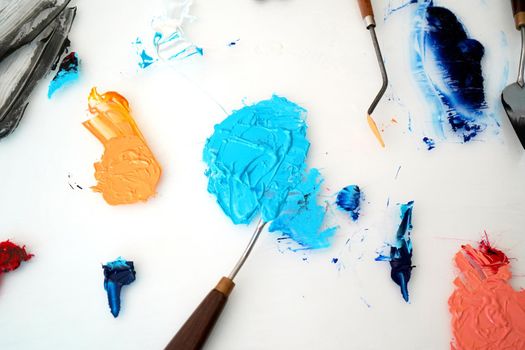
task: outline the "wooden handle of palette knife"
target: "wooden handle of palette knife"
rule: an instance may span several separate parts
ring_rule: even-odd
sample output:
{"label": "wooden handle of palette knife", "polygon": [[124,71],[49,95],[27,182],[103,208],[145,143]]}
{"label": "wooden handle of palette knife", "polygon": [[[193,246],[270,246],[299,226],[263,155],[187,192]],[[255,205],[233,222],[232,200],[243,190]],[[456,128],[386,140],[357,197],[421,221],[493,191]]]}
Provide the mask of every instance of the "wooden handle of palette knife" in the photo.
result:
{"label": "wooden handle of palette knife", "polygon": [[222,277],[216,287],[212,289],[184,324],[166,347],[165,350],[197,350],[202,348],[212,330],[224,307],[229,296],[235,285],[230,278]]}
{"label": "wooden handle of palette knife", "polygon": [[520,27],[525,26],[525,0],[512,0],[511,3],[512,3],[512,7],[515,24],[517,29],[520,30]]}
{"label": "wooden handle of palette knife", "polygon": [[363,19],[367,17],[368,16],[374,16],[371,0],[357,0],[360,9],[361,15]]}

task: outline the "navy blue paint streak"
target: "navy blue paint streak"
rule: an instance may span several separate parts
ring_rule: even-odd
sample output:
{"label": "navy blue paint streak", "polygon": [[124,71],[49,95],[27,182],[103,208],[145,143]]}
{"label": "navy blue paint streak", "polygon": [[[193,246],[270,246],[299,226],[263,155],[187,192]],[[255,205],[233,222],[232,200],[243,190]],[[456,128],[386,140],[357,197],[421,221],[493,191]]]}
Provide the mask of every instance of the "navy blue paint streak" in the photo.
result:
{"label": "navy blue paint streak", "polygon": [[448,120],[454,132],[462,134],[464,141],[469,141],[481,131],[481,127],[476,120],[481,114],[481,110],[487,107],[485,99],[481,62],[484,55],[484,47],[479,41],[469,38],[463,26],[452,12],[446,8],[434,6],[431,1],[427,8],[425,17],[427,22],[425,40],[427,49],[430,48],[435,56],[438,67],[441,71],[445,89],[440,90],[440,97],[443,103],[447,108]]}
{"label": "navy blue paint streak", "polygon": [[435,141],[432,139],[424,136],[423,141],[426,145],[428,150],[429,151],[435,148]]}
{"label": "navy blue paint streak", "polygon": [[128,285],[135,281],[136,272],[135,271],[133,262],[119,258],[115,261],[103,266],[104,274],[104,289],[107,291],[108,301],[112,315],[116,318],[119,314],[121,305],[120,296],[121,288],[126,285]]}
{"label": "navy blue paint streak", "polygon": [[344,188],[338,193],[336,201],[337,206],[341,209],[349,213],[353,221],[357,221],[359,217],[360,213],[361,189],[356,185],[351,185]]}
{"label": "navy blue paint streak", "polygon": [[412,245],[410,237],[410,232],[413,226],[411,221],[412,217],[413,201],[401,206],[401,216],[402,220],[398,229],[396,236],[396,244],[391,247],[390,254],[391,277],[394,282],[400,286],[401,292],[405,301],[409,302],[408,285],[411,276],[412,264]]}

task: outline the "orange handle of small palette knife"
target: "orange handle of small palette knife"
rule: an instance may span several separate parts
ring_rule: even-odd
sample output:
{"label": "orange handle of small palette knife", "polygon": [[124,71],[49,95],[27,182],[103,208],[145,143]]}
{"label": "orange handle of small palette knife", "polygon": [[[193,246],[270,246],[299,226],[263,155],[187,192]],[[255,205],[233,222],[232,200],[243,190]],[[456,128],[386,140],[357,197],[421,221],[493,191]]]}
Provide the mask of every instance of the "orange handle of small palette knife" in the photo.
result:
{"label": "orange handle of small palette knife", "polygon": [[361,15],[363,19],[367,17],[368,16],[374,16],[372,5],[370,0],[357,0],[360,9]]}
{"label": "orange handle of small palette knife", "polygon": [[513,0],[511,1],[513,14],[516,27],[519,31],[521,27],[525,26],[525,0]]}

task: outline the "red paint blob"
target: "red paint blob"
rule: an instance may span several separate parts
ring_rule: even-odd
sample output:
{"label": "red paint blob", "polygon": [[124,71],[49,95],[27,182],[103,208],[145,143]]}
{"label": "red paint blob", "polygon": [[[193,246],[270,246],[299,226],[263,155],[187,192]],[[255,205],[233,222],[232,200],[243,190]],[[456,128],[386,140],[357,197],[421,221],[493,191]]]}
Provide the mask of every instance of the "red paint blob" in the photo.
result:
{"label": "red paint blob", "polygon": [[21,247],[7,240],[8,241],[0,242],[0,274],[12,271],[18,268],[22,261],[27,261],[33,257],[33,254],[28,254],[25,249],[25,245]]}

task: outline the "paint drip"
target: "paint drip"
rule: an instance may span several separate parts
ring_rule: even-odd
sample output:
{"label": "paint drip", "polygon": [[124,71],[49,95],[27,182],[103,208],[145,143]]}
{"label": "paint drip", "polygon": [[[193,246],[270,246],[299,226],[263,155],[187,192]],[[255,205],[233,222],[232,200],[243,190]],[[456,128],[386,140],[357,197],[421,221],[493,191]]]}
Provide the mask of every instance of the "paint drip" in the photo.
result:
{"label": "paint drip", "polygon": [[454,260],[458,270],[458,276],[454,281],[455,289],[448,302],[452,320],[453,339],[451,343],[451,349],[455,350],[498,349],[525,349],[525,290],[515,291],[509,283],[512,276],[510,270],[510,262],[507,256],[501,251],[491,246],[487,237],[479,243],[477,250],[470,245],[463,245],[461,249],[455,256]]}
{"label": "paint drip", "polygon": [[336,201],[337,206],[342,210],[346,211],[354,222],[358,220],[360,214],[362,195],[360,188],[356,185],[351,185],[344,188],[338,193]]}
{"label": "paint drip", "polygon": [[487,127],[488,119],[484,111],[487,107],[485,96],[481,62],[484,55],[484,47],[480,42],[469,37],[464,27],[453,12],[443,7],[434,6],[432,0],[427,0],[419,3],[415,12],[413,38],[415,50],[412,61],[413,73],[424,94],[431,105],[433,116],[433,126],[437,137],[444,139],[449,134],[458,135],[463,142],[468,142],[474,138]]}
{"label": "paint drip", "polygon": [[91,92],[88,98],[89,112],[95,116],[82,124],[104,145],[105,150],[100,162],[95,163],[95,177],[98,182],[92,189],[96,192],[100,192],[107,203],[112,205],[129,204],[147,200],[156,194],[156,188],[161,175],[161,167],[151,151],[138,127],[130,113],[129,102],[121,95],[112,91],[101,94],[97,92],[96,88],[92,88]]}
{"label": "paint drip", "polygon": [[79,76],[79,61],[78,56],[76,52],[72,52],[65,56],[60,65],[58,71],[53,79],[50,83],[48,90],[48,98],[50,98],[54,95],[56,91],[66,86],[71,84],[77,80]]}
{"label": "paint drip", "polygon": [[[68,42],[67,38],[76,14],[76,8],[69,8],[63,7],[68,2],[63,2],[58,6],[59,1],[32,1],[32,5],[25,0],[23,1],[11,1],[1,10],[2,18],[0,22],[0,27],[7,30],[7,36],[0,38],[0,43],[6,43],[7,46],[0,45],[0,80],[3,84],[0,88],[0,139],[9,135],[17,128],[22,119],[29,102],[29,97],[39,81],[48,73],[63,51]],[[32,24],[37,26],[31,29]],[[10,34],[15,35],[9,39]],[[55,16],[51,18],[46,16]]]}
{"label": "paint drip", "polygon": [[157,17],[152,20],[152,25],[150,39],[146,40],[139,37],[135,40],[134,45],[139,59],[138,64],[140,68],[145,68],[159,61],[175,61],[185,59],[194,55],[203,56],[204,50],[192,43],[185,35],[183,31],[183,25],[194,19],[189,13],[193,0],[168,0],[166,3],[165,13],[161,16]]}
{"label": "paint drip", "polygon": [[107,292],[108,302],[112,315],[116,318],[119,314],[121,307],[121,296],[120,296],[122,287],[130,284],[136,280],[136,272],[134,268],[134,263],[131,261],[127,261],[120,257],[116,260],[103,265],[104,277],[104,288]]}
{"label": "paint drip", "polygon": [[412,221],[413,200],[400,206],[401,214],[401,222],[397,230],[395,242],[390,245],[390,251],[389,255],[381,255],[374,260],[379,261],[389,261],[391,268],[391,278],[400,288],[403,299],[407,302],[409,301],[408,284],[411,276],[411,272],[414,266],[412,266],[412,253],[413,251],[411,239]]}
{"label": "paint drip", "polygon": [[293,250],[316,249],[330,247],[330,238],[335,234],[336,228],[332,227],[323,230],[322,228],[325,216],[325,208],[317,203],[321,183],[323,181],[321,175],[317,169],[312,168],[306,176],[294,189],[289,192],[285,203],[279,215],[271,224],[269,228],[269,232],[281,232],[300,244],[302,248]]}
{"label": "paint drip", "polygon": [[30,260],[34,255],[26,252],[25,246],[19,246],[7,240],[7,241],[0,242],[0,274],[5,273],[16,270],[20,266],[22,262]]}
{"label": "paint drip", "polygon": [[[318,171],[314,169],[307,173],[305,162],[310,144],[306,137],[306,110],[285,98],[274,95],[271,99],[262,101],[235,111],[222,122],[215,126],[215,133],[207,140],[203,153],[203,160],[209,166],[205,173],[208,178],[208,191],[217,198],[217,202],[227,216],[236,224],[249,224],[259,213],[266,223],[279,217],[278,221],[270,226],[270,230],[283,232],[307,247],[316,248],[327,245],[326,239],[332,234],[330,230],[319,232],[324,216],[324,209],[316,204],[317,196],[322,179]],[[308,223],[302,220],[313,220]]]}

